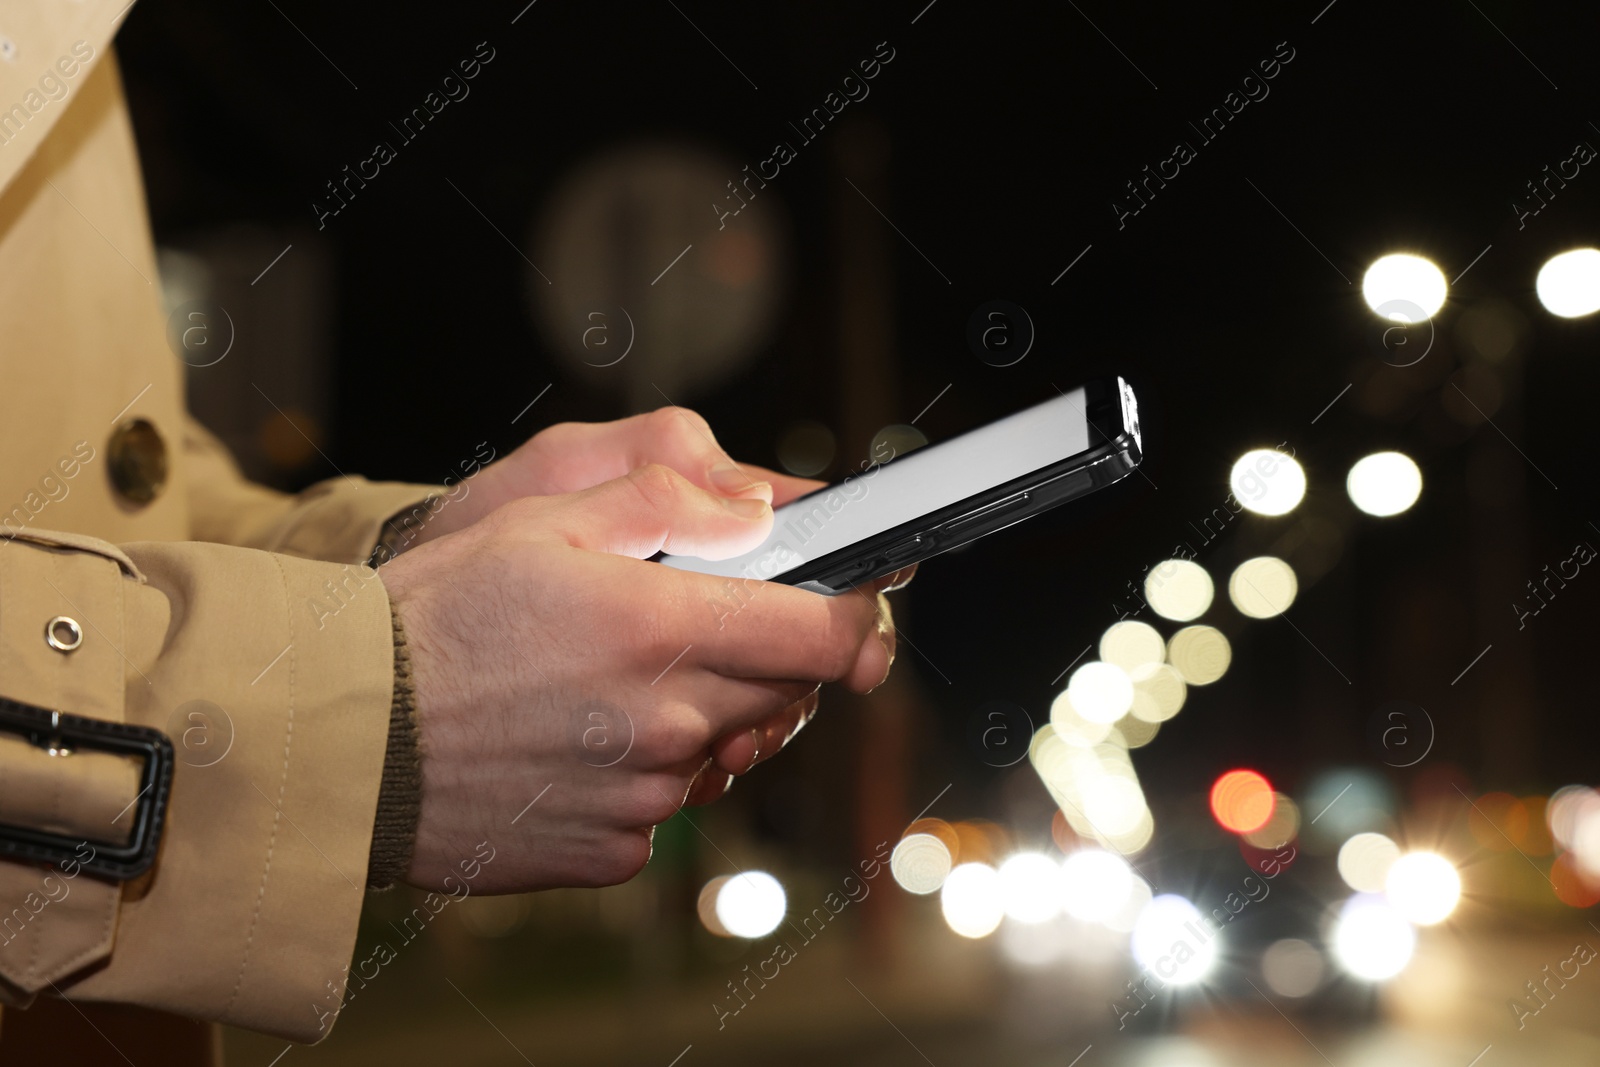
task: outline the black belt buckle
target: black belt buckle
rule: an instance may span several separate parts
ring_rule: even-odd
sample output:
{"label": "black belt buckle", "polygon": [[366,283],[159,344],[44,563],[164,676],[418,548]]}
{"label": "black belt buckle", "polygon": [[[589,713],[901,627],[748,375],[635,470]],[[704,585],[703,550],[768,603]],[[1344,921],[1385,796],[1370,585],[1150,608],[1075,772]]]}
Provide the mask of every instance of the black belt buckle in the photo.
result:
{"label": "black belt buckle", "polygon": [[[174,768],[174,748],[169,738],[157,729],[61,713],[0,697],[0,731],[21,736],[34,745],[49,750],[90,750],[143,759],[140,789],[134,802],[134,823],[126,846],[98,839],[78,839],[0,821],[0,858],[63,865],[71,861],[90,874],[121,882],[141,875],[153,865],[161,837]],[[79,852],[86,847],[91,851],[87,858]]]}

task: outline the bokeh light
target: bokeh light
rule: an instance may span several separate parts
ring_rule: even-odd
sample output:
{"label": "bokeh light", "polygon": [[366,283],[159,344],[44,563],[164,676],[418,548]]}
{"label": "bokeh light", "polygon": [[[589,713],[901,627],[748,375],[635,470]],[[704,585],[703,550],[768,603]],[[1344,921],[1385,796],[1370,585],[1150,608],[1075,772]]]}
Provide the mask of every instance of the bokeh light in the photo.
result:
{"label": "bokeh light", "polygon": [[1347,477],[1346,488],[1351,500],[1362,512],[1377,517],[1390,517],[1408,510],[1419,498],[1422,487],[1422,474],[1416,463],[1402,452],[1386,451],[1368,455],[1353,465]]}
{"label": "bokeh light", "polygon": [[733,936],[748,939],[763,937],[777,928],[787,911],[786,894],[776,878],[763,871],[747,871],[730,877],[722,885],[715,898],[715,913],[722,926]]}
{"label": "bokeh light", "polygon": [[1334,929],[1333,952],[1339,963],[1353,976],[1370,981],[1381,981],[1394,976],[1404,969],[1415,951],[1416,937],[1413,929],[1403,916],[1381,897],[1367,894],[1359,894],[1349,899],[1342,908]]}
{"label": "bokeh light", "polygon": [[1536,281],[1536,290],[1539,300],[1548,311],[1560,317],[1573,318],[1590,314],[1600,309],[1600,250],[1585,248],[1562,253],[1549,259],[1539,271]]}
{"label": "bokeh light", "polygon": [[716,900],[726,882],[732,876],[722,875],[710,879],[702,889],[697,900],[697,913],[704,927],[711,933],[719,937],[733,937],[731,933],[723,924],[716,914]]}
{"label": "bokeh light", "polygon": [[506,937],[522,927],[533,910],[533,898],[529,895],[480,895],[463,899],[457,916],[464,929],[475,938],[494,939]]}
{"label": "bokeh light", "polygon": [[1125,899],[1120,907],[1101,921],[1101,924],[1109,930],[1121,933],[1131,933],[1135,928],[1139,917],[1154,897],[1154,893],[1148,882],[1134,874]]}
{"label": "bokeh light", "polygon": [[1283,613],[1291,606],[1297,593],[1298,585],[1296,576],[1289,564],[1275,557],[1263,556],[1244,561],[1235,569],[1230,579],[1228,588],[1230,600],[1241,613],[1252,618],[1263,619],[1274,617]]}
{"label": "bokeh light", "polygon": [[1272,813],[1268,820],[1255,830],[1244,833],[1243,837],[1246,842],[1257,849],[1270,850],[1277,849],[1295,839],[1300,827],[1300,811],[1295,802],[1286,795],[1277,792],[1273,797],[1274,804]]}
{"label": "bokeh light", "polygon": [[1338,870],[1345,883],[1358,892],[1376,893],[1384,890],[1391,866],[1400,858],[1400,847],[1386,835],[1374,832],[1364,832],[1353,835],[1340,848],[1337,860]]}
{"label": "bokeh light", "polygon": [[1566,853],[1557,857],[1552,866],[1549,879],[1556,896],[1561,902],[1573,908],[1586,909],[1600,902],[1600,884],[1586,876],[1570,853]]}
{"label": "bokeh light", "polygon": [[1101,922],[1111,918],[1124,908],[1133,890],[1134,876],[1130,867],[1121,857],[1100,849],[1076,850],[1064,859],[1060,867],[1061,905],[1067,914],[1082,921]]}
{"label": "bokeh light", "polygon": [[907,424],[894,424],[883,427],[875,434],[870,444],[868,455],[878,462],[886,462],[927,445],[927,437],[917,427]]}
{"label": "bokeh light", "polygon": [[1105,740],[1111,731],[1111,721],[1090,721],[1079,712],[1068,691],[1063,690],[1053,701],[1051,707],[1051,725],[1055,735],[1068,744],[1082,748],[1089,748]]}
{"label": "bokeh light", "polygon": [[1551,796],[1546,808],[1546,820],[1552,836],[1558,844],[1565,848],[1571,849],[1576,841],[1580,825],[1600,812],[1600,794],[1588,786],[1570,785],[1556,790]]}
{"label": "bokeh light", "polygon": [[1395,803],[1393,788],[1386,780],[1367,767],[1353,766],[1334,766],[1315,774],[1304,789],[1300,802],[1303,811],[1310,816],[1303,828],[1303,834],[1316,847],[1341,845],[1350,835],[1365,831],[1385,831],[1390,827]]}
{"label": "bokeh light", "polygon": [[1131,675],[1138,669],[1147,665],[1161,663],[1165,659],[1166,645],[1158,630],[1146,623],[1135,620],[1126,620],[1112,625],[1104,633],[1099,644],[1100,660],[1116,665]]}
{"label": "bokeh light", "polygon": [[1574,827],[1570,832],[1570,854],[1582,873],[1591,880],[1600,881],[1600,811],[1591,808],[1578,812]]}
{"label": "bokeh light", "polygon": [[1320,951],[1306,941],[1294,938],[1277,940],[1264,951],[1261,962],[1262,975],[1269,988],[1280,995],[1292,998],[1300,998],[1310,995],[1321,985],[1326,968]]}
{"label": "bokeh light", "polygon": [[956,836],[958,844],[950,850],[956,863],[979,862],[994,866],[998,861],[998,857],[1010,849],[1010,838],[1006,830],[992,821],[981,819],[969,819],[956,822],[949,827]]}
{"label": "bokeh light", "polygon": [[890,868],[895,881],[905,890],[914,894],[925,895],[935,892],[941,887],[951,871],[954,860],[949,847],[940,837],[930,833],[909,833],[898,842],[891,855]]}
{"label": "bokeh light", "polygon": [[1083,787],[1083,809],[1086,819],[1106,837],[1114,839],[1135,833],[1140,823],[1148,818],[1149,814],[1143,794],[1137,781],[1131,778],[1113,774],[1104,774],[1085,783]]}
{"label": "bokeh light", "polygon": [[1125,855],[1146,847],[1154,834],[1154,822],[1128,753],[1126,741],[1117,730],[1107,728],[1106,739],[1100,743],[1087,745],[1065,739],[1052,723],[1038,729],[1030,745],[1029,758],[1037,775],[1059,807],[1062,817],[1077,839],[1093,839],[1108,848]]}
{"label": "bokeh light", "polygon": [[1210,805],[1213,815],[1222,827],[1234,833],[1245,834],[1262,828],[1272,818],[1275,808],[1275,794],[1266,778],[1254,771],[1241,769],[1227,772],[1216,780],[1210,794]]}
{"label": "bokeh light", "polygon": [[1128,749],[1136,749],[1148,744],[1155,738],[1160,728],[1159,723],[1140,718],[1131,711],[1113,725],[1113,732],[1120,737]]}
{"label": "bokeh light", "polygon": [[[1188,691],[1183,677],[1172,665],[1157,663],[1144,665],[1133,670],[1134,699],[1128,715],[1149,724],[1159,724],[1175,716],[1184,704]],[[1137,747],[1130,737],[1130,747]]]}
{"label": "bokeh light", "polygon": [[1061,908],[1061,868],[1053,859],[1036,852],[1019,852],[1007,858],[997,871],[1005,916],[1025,925],[1036,925],[1057,917]]}
{"label": "bokeh light", "polygon": [[1170,985],[1188,985],[1202,980],[1217,961],[1219,936],[1213,935],[1206,941],[1197,931],[1207,930],[1198,908],[1186,898],[1172,893],[1153,898],[1140,913],[1132,931],[1131,948],[1135,961]]}
{"label": "bokeh light", "polygon": [[1200,565],[1188,560],[1170,559],[1152,568],[1145,578],[1144,589],[1146,601],[1153,610],[1164,618],[1178,622],[1186,622],[1197,618],[1209,608],[1214,596],[1212,577]]}
{"label": "bokeh light", "polygon": [[1188,685],[1207,685],[1219,680],[1226,672],[1231,662],[1231,646],[1226,636],[1214,627],[1197,625],[1185,627],[1174,634],[1168,645],[1169,662]]}
{"label": "bokeh light", "polygon": [[1273,449],[1256,449],[1247,452],[1236,461],[1231,470],[1229,481],[1234,497],[1242,507],[1258,514],[1269,516],[1281,516],[1294,509],[1304,498],[1307,483],[1303,469],[1293,457]]}
{"label": "bokeh light", "polygon": [[1391,904],[1408,920],[1419,925],[1432,925],[1442,921],[1453,912],[1461,896],[1461,882],[1456,867],[1443,857],[1433,852],[1411,852],[1401,856],[1391,865],[1385,879],[1385,892]]}
{"label": "bokeh light", "polygon": [[1067,693],[1073,706],[1087,721],[1111,723],[1122,717],[1133,705],[1134,697],[1133,683],[1126,671],[1116,665],[1097,660],[1083,664],[1070,677]]}
{"label": "bokeh light", "polygon": [[834,435],[826,425],[810,420],[801,420],[788,426],[776,444],[776,450],[780,464],[790,473],[808,477],[822,472],[833,462],[836,446]]}
{"label": "bokeh light", "polygon": [[993,867],[983,863],[963,863],[950,872],[941,890],[941,911],[950,929],[959,935],[974,939],[988,936],[1000,925],[1005,913],[999,873]]}
{"label": "bokeh light", "polygon": [[1382,256],[1368,268],[1363,280],[1363,297],[1372,310],[1390,321],[1412,323],[1431,318],[1443,305],[1448,289],[1446,279],[1438,267],[1428,259],[1413,254],[1398,253]]}

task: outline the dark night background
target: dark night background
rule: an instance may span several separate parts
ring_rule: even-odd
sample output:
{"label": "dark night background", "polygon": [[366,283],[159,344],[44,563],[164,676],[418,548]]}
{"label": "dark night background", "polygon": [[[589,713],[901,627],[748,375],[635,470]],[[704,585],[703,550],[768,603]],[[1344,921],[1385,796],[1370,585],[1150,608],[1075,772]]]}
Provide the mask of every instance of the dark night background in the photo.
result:
{"label": "dark night background", "polygon": [[[1045,721],[1058,674],[1116,618],[1112,601],[1184,541],[1219,581],[1210,621],[1234,641],[1234,668],[1133,756],[1164,840],[1210,828],[1196,799],[1222,769],[1254,765],[1288,788],[1330,761],[1373,768],[1407,797],[1463,785],[1541,791],[1594,775],[1593,579],[1580,578],[1520,633],[1511,606],[1529,579],[1600,535],[1591,447],[1600,323],[1557,319],[1539,307],[1532,281],[1546,257],[1600,237],[1600,176],[1590,164],[1520,230],[1511,204],[1581,141],[1600,146],[1591,5],[1353,0],[1192,5],[896,4],[566,3],[474,5],[140,2],[118,39],[159,243],[176,247],[243,222],[298,242],[260,285],[292,281],[300,252],[316,247],[331,264],[333,387],[321,447],[334,465],[375,478],[438,480],[485,438],[502,453],[554,421],[610,419],[639,411],[601,377],[572,375],[535,324],[523,252],[562,283],[529,240],[542,205],[578,163],[623,141],[663,137],[753,165],[883,40],[896,50],[870,90],[760,194],[781,205],[789,250],[782,301],[760,354],[717,382],[671,397],[706,414],[732,455],[775,467],[781,429],[808,418],[840,433],[834,479],[865,455],[873,426],[908,422],[948,386],[917,426],[937,440],[1106,372],[1126,374],[1143,396],[1147,475],[925,566],[896,607],[906,633],[897,665],[916,680],[908,796],[926,799],[951,779],[950,812],[1003,818],[1014,773],[988,768],[968,743],[974,708],[1000,697]],[[845,801],[828,788],[864,751],[851,718],[824,714],[791,753],[734,789],[767,833],[800,848],[849,851],[823,831]],[[1359,284],[1369,262],[1393,250],[1419,252],[1455,279],[1427,358],[1407,369],[1385,365]],[[318,234],[311,202],[483,40],[497,55],[434,123]],[[1310,479],[1305,505],[1281,519],[1244,514],[1209,546],[1192,529],[1228,496],[1228,467],[1245,449],[1289,442]],[[886,289],[888,376],[863,379],[841,349],[851,248],[838,223],[848,211],[892,257]],[[1414,457],[1425,475],[1419,504],[1392,520],[1361,516],[1344,496],[1344,472],[1362,455],[1394,447]],[[1287,620],[1243,621],[1226,602],[1225,574],[1249,555],[1300,553],[1302,587]],[[1396,698],[1426,707],[1439,733],[1431,759],[1410,771],[1383,767],[1369,729],[1376,708]],[[996,297],[1025,307],[1038,331],[1034,349],[1014,367],[987,366],[966,344],[968,316]],[[1295,56],[1211,144],[1188,129],[1283,43]],[[1111,204],[1181,137],[1199,154],[1120,230]],[[1522,325],[1516,352],[1496,362],[1477,358],[1463,338],[1475,308]],[[846,119],[885,155],[881,174],[859,174],[838,150]],[[335,474],[315,455],[274,475],[294,487]],[[866,387],[877,424],[847,416],[847,396]],[[862,204],[852,178],[904,235]],[[553,381],[526,419],[510,420]]]}

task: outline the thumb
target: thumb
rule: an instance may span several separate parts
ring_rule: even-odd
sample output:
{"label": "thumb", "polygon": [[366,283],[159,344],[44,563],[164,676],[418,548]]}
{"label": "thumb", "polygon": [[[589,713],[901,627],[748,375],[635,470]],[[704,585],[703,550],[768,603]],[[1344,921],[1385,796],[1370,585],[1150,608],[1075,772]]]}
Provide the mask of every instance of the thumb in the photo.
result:
{"label": "thumb", "polygon": [[660,551],[718,560],[737,556],[757,548],[770,532],[773,518],[770,506],[760,498],[726,498],[706,491],[665,465],[649,464],[596,487],[552,500],[561,502],[550,515],[545,527],[575,547],[647,560]]}

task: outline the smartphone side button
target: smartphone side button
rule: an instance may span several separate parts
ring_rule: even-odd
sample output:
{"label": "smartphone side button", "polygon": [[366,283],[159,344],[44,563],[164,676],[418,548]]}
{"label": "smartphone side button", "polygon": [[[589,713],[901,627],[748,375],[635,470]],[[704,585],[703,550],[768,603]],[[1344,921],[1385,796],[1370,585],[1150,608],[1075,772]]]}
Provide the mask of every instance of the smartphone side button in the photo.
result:
{"label": "smartphone side button", "polygon": [[891,563],[899,562],[917,557],[924,553],[931,543],[929,539],[921,534],[910,539],[893,546],[886,550],[883,554],[884,561]]}
{"label": "smartphone side button", "polygon": [[997,518],[1024,507],[1029,504],[1032,498],[1030,492],[1025,492],[990,505],[979,511],[962,517],[941,528],[948,534],[959,535],[971,529],[987,529]]}

